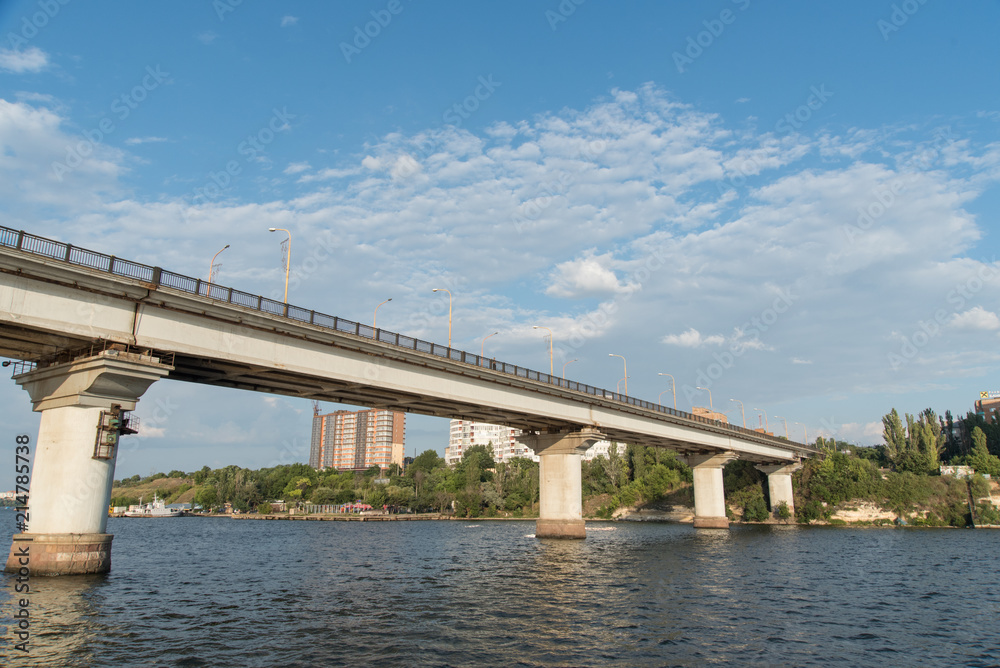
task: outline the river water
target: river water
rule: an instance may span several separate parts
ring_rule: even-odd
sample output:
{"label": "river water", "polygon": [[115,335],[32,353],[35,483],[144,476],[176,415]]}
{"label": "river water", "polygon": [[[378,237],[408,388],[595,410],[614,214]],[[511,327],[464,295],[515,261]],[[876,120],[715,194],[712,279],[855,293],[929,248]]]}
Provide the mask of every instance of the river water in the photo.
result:
{"label": "river water", "polygon": [[782,526],[736,526],[729,531],[695,530],[688,525],[641,523],[589,523],[586,541],[537,540],[533,522],[303,522],[188,518],[168,520],[110,519],[109,529],[115,536],[110,575],[31,579],[29,656],[12,648],[13,579],[0,576],[0,625],[5,627],[0,666],[277,666],[694,666],[717,664],[776,666],[1000,666],[1000,532],[985,530],[860,529]]}

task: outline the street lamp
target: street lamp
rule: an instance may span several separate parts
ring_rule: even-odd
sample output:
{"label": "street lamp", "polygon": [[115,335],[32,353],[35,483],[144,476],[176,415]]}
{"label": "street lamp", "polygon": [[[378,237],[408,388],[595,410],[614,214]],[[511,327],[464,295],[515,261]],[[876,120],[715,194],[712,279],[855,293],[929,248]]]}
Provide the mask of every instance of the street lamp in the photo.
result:
{"label": "street lamp", "polygon": [[[677,410],[676,402],[676,398],[675,383],[674,378],[671,374],[661,373],[657,374],[661,376],[666,376],[670,378],[671,382],[671,388],[673,395],[673,404],[674,410]],[[659,396],[662,397],[662,391]]]}
{"label": "street lamp", "polygon": [[498,332],[496,331],[484,337],[484,338],[481,344],[481,349],[480,358],[484,357],[484,349],[485,341],[489,338],[493,336],[498,334]]}
{"label": "street lamp", "polygon": [[753,410],[757,411],[761,411],[764,415],[765,425],[764,424],[765,430],[765,432],[769,431],[768,421],[767,416],[766,410],[761,409],[757,408],[753,408]]}
{"label": "street lamp", "polygon": [[712,401],[712,397],[711,390],[708,388],[704,387],[696,386],[696,389],[701,389],[706,391],[709,393],[710,403],[710,410],[714,411],[714,407]]}
{"label": "street lamp", "polygon": [[808,437],[808,433],[806,425],[803,424],[798,422],[793,423],[798,425],[803,426],[804,432],[804,441],[808,446],[809,441]]}
{"label": "street lamp", "polygon": [[790,440],[789,438],[787,424],[787,419],[780,416],[775,415],[776,420],[777,419],[781,419],[783,421],[786,438],[786,440]]}
{"label": "street lamp", "polygon": [[620,357],[623,361],[624,369],[624,373],[625,389],[624,394],[627,398],[628,395],[627,386],[627,380],[628,376],[627,371],[627,362],[624,356],[616,354],[610,353],[609,356]]}
{"label": "street lamp", "polygon": [[392,298],[388,298],[376,306],[374,310],[373,323],[373,329],[377,329],[377,313],[380,306],[388,302],[392,302]]}
{"label": "street lamp", "polygon": [[436,292],[441,291],[447,292],[449,296],[449,308],[448,331],[448,345],[449,349],[451,348],[452,334],[452,304],[453,300],[452,293],[447,289],[432,289],[432,292]]}
{"label": "street lamp", "polygon": [[549,332],[549,346],[550,368],[550,376],[553,375],[553,347],[552,343],[554,337],[551,329],[547,327],[541,326],[533,326],[533,329],[543,329]]}
{"label": "street lamp", "polygon": [[574,358],[574,359],[568,361],[564,363],[562,371],[562,378],[565,379],[566,371],[566,366],[571,363],[575,362],[580,360],[578,358]]}
{"label": "street lamp", "polygon": [[744,429],[746,428],[745,417],[744,407],[742,402],[739,400],[734,399],[730,399],[730,401],[736,402],[740,404],[742,420]]}
{"label": "street lamp", "polygon": [[208,282],[206,291],[206,295],[210,297],[210,288],[213,280],[213,276],[215,261],[219,254],[231,246],[227,244],[214,255],[210,264],[210,269],[208,277]]}
{"label": "street lamp", "polygon": [[285,267],[285,280],[284,299],[284,303],[287,304],[288,284],[290,263],[291,234],[289,230],[282,228],[268,228],[268,232],[285,231],[288,236],[287,239],[287,245]]}

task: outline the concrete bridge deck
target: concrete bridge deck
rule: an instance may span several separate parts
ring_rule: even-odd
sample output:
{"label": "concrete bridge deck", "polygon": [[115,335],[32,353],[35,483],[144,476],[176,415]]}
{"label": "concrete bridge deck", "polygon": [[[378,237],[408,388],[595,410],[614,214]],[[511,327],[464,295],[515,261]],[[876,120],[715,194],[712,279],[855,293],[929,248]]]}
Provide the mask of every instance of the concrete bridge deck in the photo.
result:
{"label": "concrete bridge deck", "polygon": [[[526,431],[525,442],[539,454],[541,509],[535,535],[584,537],[580,492],[580,452],[602,438],[670,448],[688,456],[695,478],[696,526],[726,527],[721,467],[735,456],[756,462],[768,473],[772,497],[791,503],[791,472],[800,459],[817,453],[807,446],[551,375],[288,304],[0,226],[0,355],[23,361],[15,366],[15,380],[26,389],[42,418],[32,479],[32,530],[55,558],[61,550],[88,554],[84,568],[110,568],[110,537],[104,534],[118,436],[108,431],[121,412],[130,411],[151,383],[162,378],[438,416],[506,424]],[[94,445],[94,427],[109,444],[104,450]],[[79,543],[78,535],[92,536],[83,548]]]}

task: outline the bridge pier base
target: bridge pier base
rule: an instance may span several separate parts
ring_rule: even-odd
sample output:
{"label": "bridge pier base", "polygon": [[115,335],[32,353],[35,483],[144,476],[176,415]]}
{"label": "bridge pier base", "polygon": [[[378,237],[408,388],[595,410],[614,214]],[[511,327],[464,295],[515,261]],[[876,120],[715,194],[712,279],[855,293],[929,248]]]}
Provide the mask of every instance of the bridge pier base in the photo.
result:
{"label": "bridge pier base", "polygon": [[729,523],[726,513],[722,468],[731,460],[736,458],[736,454],[729,452],[708,454],[688,455],[687,460],[692,469],[695,507],[694,527],[728,529]]}
{"label": "bridge pier base", "polygon": [[153,358],[116,351],[106,351],[96,356],[41,368],[14,377],[15,381],[30,394],[34,410],[41,413],[38,437],[33,446],[34,453],[29,492],[28,531],[14,535],[5,570],[16,573],[26,565],[32,575],[62,575],[109,572],[112,536],[106,533],[110,497],[116,461],[118,432],[108,426],[107,413],[116,405],[120,411],[133,410],[138,399],[154,381],[168,374],[172,368]]}
{"label": "bridge pier base", "polygon": [[772,513],[776,512],[781,503],[785,503],[790,511],[794,514],[794,498],[792,482],[792,474],[803,466],[799,462],[790,464],[760,465],[754,467],[768,476],[768,487],[770,503],[770,509]]}
{"label": "bridge pier base", "polygon": [[539,483],[540,509],[536,527],[536,538],[571,538],[582,539],[586,537],[585,522],[582,516],[582,479],[581,466],[583,453],[603,436],[594,430],[586,429],[577,432],[535,435],[524,438],[527,444],[539,457]]}

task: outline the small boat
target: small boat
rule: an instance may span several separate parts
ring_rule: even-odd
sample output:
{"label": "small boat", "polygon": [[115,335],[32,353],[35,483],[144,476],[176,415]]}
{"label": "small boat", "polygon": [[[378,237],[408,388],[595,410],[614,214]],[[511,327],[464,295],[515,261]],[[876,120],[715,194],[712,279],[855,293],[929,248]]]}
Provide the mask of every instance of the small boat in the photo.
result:
{"label": "small boat", "polygon": [[167,508],[162,500],[159,500],[154,494],[154,499],[152,503],[141,504],[141,498],[139,506],[132,506],[129,510],[124,513],[124,517],[149,517],[153,518],[172,517],[180,517],[184,514],[183,510],[176,508]]}

